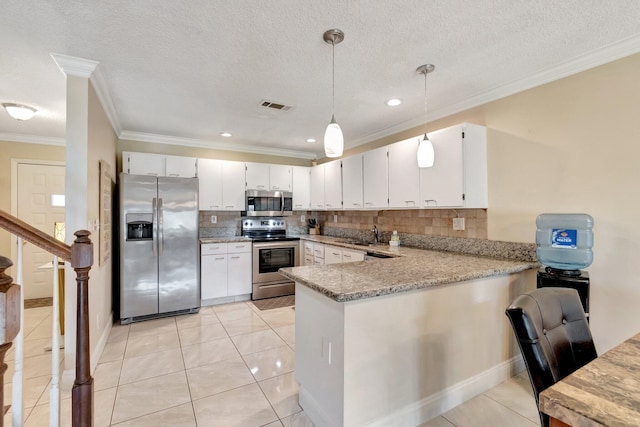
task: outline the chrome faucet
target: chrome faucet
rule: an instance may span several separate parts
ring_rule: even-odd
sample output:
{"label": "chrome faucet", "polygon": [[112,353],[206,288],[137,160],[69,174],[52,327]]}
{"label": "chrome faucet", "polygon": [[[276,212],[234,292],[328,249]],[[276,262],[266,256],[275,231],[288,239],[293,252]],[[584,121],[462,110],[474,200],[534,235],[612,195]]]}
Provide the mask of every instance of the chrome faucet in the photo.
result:
{"label": "chrome faucet", "polygon": [[372,230],[374,234],[374,239],[375,243],[379,243],[379,237],[378,230],[376,226],[377,225],[374,225]]}

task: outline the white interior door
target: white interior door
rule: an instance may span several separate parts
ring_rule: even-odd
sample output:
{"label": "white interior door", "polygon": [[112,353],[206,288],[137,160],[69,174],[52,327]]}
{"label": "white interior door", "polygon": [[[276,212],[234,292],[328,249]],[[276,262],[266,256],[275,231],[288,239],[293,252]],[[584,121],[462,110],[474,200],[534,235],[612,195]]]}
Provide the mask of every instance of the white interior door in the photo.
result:
{"label": "white interior door", "polygon": [[[65,166],[21,163],[17,164],[17,217],[53,237],[55,222],[64,222],[64,205],[60,206],[55,196],[63,196],[65,188]],[[52,297],[52,269],[38,268],[52,261],[53,255],[31,244],[26,243],[23,247],[23,287],[25,299]]]}

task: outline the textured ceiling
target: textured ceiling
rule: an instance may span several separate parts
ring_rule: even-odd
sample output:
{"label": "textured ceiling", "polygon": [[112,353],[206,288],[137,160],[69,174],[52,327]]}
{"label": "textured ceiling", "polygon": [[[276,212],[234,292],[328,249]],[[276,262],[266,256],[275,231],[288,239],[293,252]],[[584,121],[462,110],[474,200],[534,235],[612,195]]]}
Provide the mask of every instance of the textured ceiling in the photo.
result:
{"label": "textured ceiling", "polygon": [[[437,68],[428,78],[429,120],[640,51],[640,3],[636,0],[539,0],[439,0],[302,1],[298,0],[253,1],[195,0],[180,1],[138,0],[81,1],[4,0],[0,20],[0,102],[24,103],[38,108],[38,114],[29,122],[17,122],[0,111],[0,139],[58,142],[65,138],[65,79],[50,55],[55,53],[97,61],[104,83],[99,93],[111,101],[108,110],[117,133],[123,138],[278,153],[302,157],[323,156],[322,136],[331,116],[331,47],[322,40],[323,31],[337,27],[345,32],[345,41],[335,47],[336,88],[335,115],[343,130],[347,148],[424,123],[424,79],[414,72],[420,64],[433,63]],[[294,107],[289,111],[271,111],[257,106],[263,98]],[[404,100],[400,107],[388,108],[384,102],[393,96]],[[219,135],[225,130],[234,134],[229,140]]]}

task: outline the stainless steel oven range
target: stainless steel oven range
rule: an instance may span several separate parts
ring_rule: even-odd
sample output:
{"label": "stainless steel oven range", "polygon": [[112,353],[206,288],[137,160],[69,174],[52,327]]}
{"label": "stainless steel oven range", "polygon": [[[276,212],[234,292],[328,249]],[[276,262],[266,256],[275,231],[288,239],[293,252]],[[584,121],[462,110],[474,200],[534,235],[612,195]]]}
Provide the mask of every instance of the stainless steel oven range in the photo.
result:
{"label": "stainless steel oven range", "polygon": [[253,255],[252,281],[253,285],[252,298],[254,300],[295,294],[295,283],[277,272],[281,268],[299,266],[299,237],[286,236],[286,223],[283,218],[242,218],[242,235],[252,239]]}

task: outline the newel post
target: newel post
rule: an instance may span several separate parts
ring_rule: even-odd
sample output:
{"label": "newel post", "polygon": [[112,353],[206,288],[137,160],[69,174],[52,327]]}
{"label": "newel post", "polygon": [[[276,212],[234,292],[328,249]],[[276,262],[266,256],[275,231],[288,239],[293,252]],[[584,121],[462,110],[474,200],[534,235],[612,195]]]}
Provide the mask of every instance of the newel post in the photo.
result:
{"label": "newel post", "polygon": [[0,407],[3,411],[0,415],[0,427],[4,427],[4,415],[10,407],[4,407],[4,375],[7,369],[7,365],[4,360],[6,353],[12,345],[12,342],[20,330],[20,286],[13,283],[13,279],[9,276],[5,274],[5,270],[13,265],[12,261],[4,256],[0,256]]}
{"label": "newel post", "polygon": [[93,245],[89,238],[90,232],[86,230],[80,230],[74,233],[76,239],[71,247],[71,264],[76,273],[77,291],[77,317],[76,340],[76,376],[72,390],[72,427],[91,427],[93,423],[93,379],[90,373],[89,312],[88,314],[89,299],[88,292],[89,272],[93,263]]}

